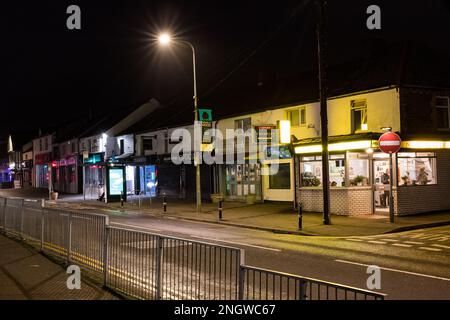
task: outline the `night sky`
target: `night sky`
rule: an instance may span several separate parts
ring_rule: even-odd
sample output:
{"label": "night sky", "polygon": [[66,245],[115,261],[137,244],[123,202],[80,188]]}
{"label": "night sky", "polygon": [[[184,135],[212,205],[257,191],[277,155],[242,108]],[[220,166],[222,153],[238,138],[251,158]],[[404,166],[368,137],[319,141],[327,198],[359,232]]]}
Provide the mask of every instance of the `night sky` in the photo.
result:
{"label": "night sky", "polygon": [[[1,111],[0,143],[10,131],[22,138],[36,135],[39,128],[48,128],[88,115],[89,108],[98,115],[133,105],[155,97],[164,104],[189,103],[192,96],[191,57],[188,50],[183,48],[158,48],[152,40],[160,31],[168,31],[193,43],[197,48],[199,90],[200,102],[229,81],[237,78],[244,82],[256,81],[261,74],[274,72],[284,74],[314,69],[316,65],[315,8],[312,1],[215,1],[128,0],[124,1],[57,1],[37,0],[2,3],[0,21]],[[450,6],[444,0],[412,1],[353,1],[329,1],[327,22],[328,36],[328,61],[330,65],[356,60],[367,53],[368,43],[378,40],[388,42],[411,41],[450,56]],[[382,31],[369,31],[366,27],[366,7],[371,4],[378,4],[382,11]],[[82,30],[67,30],[66,25],[66,7],[74,3],[81,7]]]}

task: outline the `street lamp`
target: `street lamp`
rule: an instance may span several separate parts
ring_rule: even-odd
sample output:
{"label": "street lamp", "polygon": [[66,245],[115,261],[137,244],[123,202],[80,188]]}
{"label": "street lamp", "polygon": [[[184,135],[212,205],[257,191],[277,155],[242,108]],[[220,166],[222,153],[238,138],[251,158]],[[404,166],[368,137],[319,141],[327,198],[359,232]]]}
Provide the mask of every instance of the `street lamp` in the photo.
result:
{"label": "street lamp", "polygon": [[[173,42],[186,45],[190,48],[192,52],[193,72],[193,83],[194,97],[193,95],[194,103],[194,118],[195,124],[198,120],[198,101],[197,90],[196,67],[196,59],[195,48],[190,42],[182,40],[175,40],[167,33],[163,33],[158,36],[158,41],[162,46],[166,46]],[[194,164],[196,168],[196,196],[197,212],[201,212],[201,188],[200,169],[200,165],[199,161],[200,157],[200,153],[199,148],[194,148]]]}

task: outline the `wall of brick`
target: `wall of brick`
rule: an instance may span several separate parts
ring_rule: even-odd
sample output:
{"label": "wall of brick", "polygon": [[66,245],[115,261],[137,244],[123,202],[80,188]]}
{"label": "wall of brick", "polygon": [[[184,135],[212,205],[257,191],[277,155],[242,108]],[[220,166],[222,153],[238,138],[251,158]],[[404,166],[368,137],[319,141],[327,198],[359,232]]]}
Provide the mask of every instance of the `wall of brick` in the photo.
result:
{"label": "wall of brick", "polygon": [[450,151],[446,150],[437,152],[437,161],[436,165],[437,171],[437,184],[434,185],[399,187],[397,189],[397,199],[396,208],[399,215],[407,215],[433,211],[446,210],[450,210]]}
{"label": "wall of brick", "polygon": [[[330,211],[332,214],[353,216],[351,215],[365,215],[373,213],[373,193],[371,187],[354,187],[352,188],[331,188],[330,193]],[[313,212],[323,212],[323,194],[321,188],[300,188],[297,195],[299,203],[303,204],[303,210]]]}

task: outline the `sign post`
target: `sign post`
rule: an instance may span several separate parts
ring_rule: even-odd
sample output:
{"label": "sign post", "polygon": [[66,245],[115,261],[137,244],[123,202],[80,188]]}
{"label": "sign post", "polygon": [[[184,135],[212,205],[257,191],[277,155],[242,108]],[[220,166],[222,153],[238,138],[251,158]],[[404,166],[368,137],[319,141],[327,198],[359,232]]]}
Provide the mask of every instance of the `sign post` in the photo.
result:
{"label": "sign post", "polygon": [[380,137],[378,141],[379,149],[383,152],[389,154],[390,170],[389,187],[390,185],[389,196],[389,211],[390,223],[394,223],[394,208],[393,185],[393,154],[398,152],[401,147],[401,140],[400,136],[393,132],[390,131],[385,133]]}

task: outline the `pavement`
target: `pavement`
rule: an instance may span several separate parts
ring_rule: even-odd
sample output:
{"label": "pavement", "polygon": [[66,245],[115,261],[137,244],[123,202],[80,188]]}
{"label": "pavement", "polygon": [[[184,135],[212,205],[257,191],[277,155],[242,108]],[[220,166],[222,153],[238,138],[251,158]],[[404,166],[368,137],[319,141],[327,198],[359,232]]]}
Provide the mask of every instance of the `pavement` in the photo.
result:
{"label": "pavement", "polygon": [[63,267],[53,262],[44,256],[40,254],[34,249],[2,235],[0,235],[0,300],[114,300],[118,298],[87,279],[83,279],[83,270],[81,274],[81,289],[68,290],[66,284],[69,275]]}
{"label": "pavement", "polygon": [[[57,201],[49,204],[82,210],[108,210],[136,213],[162,218],[164,217],[192,221],[212,223],[279,233],[315,236],[343,237],[352,236],[367,236],[419,229],[423,228],[450,225],[450,212],[429,213],[417,215],[395,217],[395,223],[389,223],[388,215],[347,216],[331,215],[331,225],[323,225],[322,213],[304,212],[302,220],[302,230],[298,229],[298,214],[293,210],[292,203],[280,202],[270,202],[254,204],[227,201],[223,202],[223,211],[222,220],[218,221],[218,204],[209,202],[202,203],[202,213],[196,213],[196,202],[167,198],[167,212],[163,212],[162,198],[142,198],[140,202],[138,197],[130,197],[122,209],[120,203],[110,203],[106,204],[95,200],[83,199],[83,195],[61,195]],[[44,189],[20,189],[16,190],[0,190],[0,196],[17,196],[37,199],[48,196],[48,191]]]}
{"label": "pavement", "polygon": [[[87,207],[94,207],[148,215],[161,218],[165,217],[191,221],[197,221],[259,230],[280,233],[314,236],[344,237],[349,236],[362,236],[382,234],[439,226],[450,225],[450,212],[434,213],[411,216],[396,217],[394,224],[390,223],[388,215],[373,215],[352,217],[335,215],[331,216],[332,225],[324,225],[322,213],[307,212],[303,213],[302,224],[302,229],[298,230],[298,213],[293,210],[292,203],[274,202],[268,202],[261,204],[248,204],[236,202],[223,202],[222,220],[218,220],[218,205],[214,203],[202,203],[202,213],[197,213],[195,203],[171,199],[167,199],[166,213],[163,209],[162,199],[153,198],[151,205],[148,199],[142,200],[140,208],[137,201],[125,203],[124,208],[121,208],[120,203],[112,203],[106,204],[96,201],[86,201],[79,204],[81,209]],[[64,198],[58,201],[58,205],[67,204],[70,208],[74,205],[74,201],[65,202]]]}

